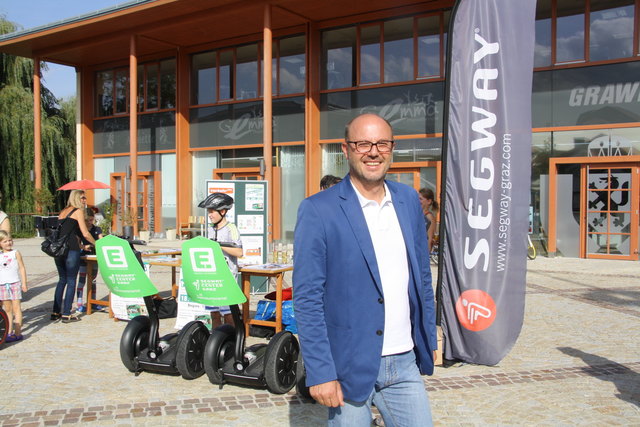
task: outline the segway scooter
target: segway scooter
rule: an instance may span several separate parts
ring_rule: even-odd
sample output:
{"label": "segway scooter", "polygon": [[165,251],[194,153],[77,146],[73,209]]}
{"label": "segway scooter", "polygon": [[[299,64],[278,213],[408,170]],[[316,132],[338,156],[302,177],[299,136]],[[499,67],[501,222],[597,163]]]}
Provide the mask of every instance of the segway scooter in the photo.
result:
{"label": "segway scooter", "polygon": [[4,344],[5,341],[7,337],[8,331],[8,318],[6,313],[1,307],[0,310],[0,345]]}
{"label": "segway scooter", "polygon": [[269,391],[279,394],[288,392],[295,384],[299,345],[294,335],[288,331],[279,332],[266,344],[256,344],[245,348],[245,328],[241,317],[239,305],[247,300],[229,269],[220,248],[220,244],[202,237],[197,237],[183,243],[183,272],[185,287],[191,298],[190,290],[196,282],[202,287],[203,278],[207,276],[192,270],[193,257],[201,257],[204,251],[211,251],[215,263],[214,268],[218,277],[217,298],[213,298],[206,304],[217,306],[230,306],[234,325],[223,325],[215,329],[208,338],[204,353],[204,368],[211,382],[221,386],[227,382],[262,388],[266,387]]}
{"label": "segway scooter", "polygon": [[107,236],[95,242],[98,263],[102,277],[112,292],[121,297],[142,297],[149,316],[138,315],[131,320],[123,332],[120,342],[120,354],[122,362],[129,371],[138,375],[143,371],[147,371],[181,376],[186,379],[194,379],[204,374],[203,355],[205,345],[209,336],[209,331],[203,323],[198,321],[189,322],[180,332],[167,334],[161,337],[159,333],[159,318],[152,296],[159,293],[143,270],[140,252],[134,253],[131,243],[114,236]]}

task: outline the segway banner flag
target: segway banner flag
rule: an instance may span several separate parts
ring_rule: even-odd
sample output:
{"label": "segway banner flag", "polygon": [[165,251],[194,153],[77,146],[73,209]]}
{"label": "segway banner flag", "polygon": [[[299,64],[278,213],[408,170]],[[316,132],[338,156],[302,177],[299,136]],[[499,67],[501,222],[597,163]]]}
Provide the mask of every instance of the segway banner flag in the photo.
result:
{"label": "segway banner flag", "polygon": [[182,246],[182,267],[184,284],[187,294],[192,301],[211,306],[224,306],[240,304],[245,302],[246,298],[237,283],[227,264],[219,243],[202,237],[196,237],[185,242]]}
{"label": "segway banner flag", "polygon": [[445,172],[442,271],[440,293],[442,313],[441,323],[445,337],[444,356],[448,359],[457,359],[480,364],[495,365],[509,352],[519,335],[523,323],[526,272],[526,240],[530,187],[531,132],[531,105],[535,12],[536,0],[458,0],[453,9],[450,26],[451,42],[446,80],[448,85],[445,101]]}
{"label": "segway banner flag", "polygon": [[152,283],[134,253],[128,241],[122,239],[112,235],[110,235],[96,241],[96,253],[98,265],[101,276],[112,293],[120,297],[129,298],[143,297],[156,294],[159,292]]}

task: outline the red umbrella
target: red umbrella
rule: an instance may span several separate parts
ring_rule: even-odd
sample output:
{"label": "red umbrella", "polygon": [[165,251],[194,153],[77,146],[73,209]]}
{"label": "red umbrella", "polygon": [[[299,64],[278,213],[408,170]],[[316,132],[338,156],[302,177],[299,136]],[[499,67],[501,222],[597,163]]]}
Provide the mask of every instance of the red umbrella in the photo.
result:
{"label": "red umbrella", "polygon": [[85,179],[81,180],[78,180],[70,182],[57,189],[60,190],[78,190],[99,189],[109,189],[110,187],[109,185],[98,181],[92,180]]}

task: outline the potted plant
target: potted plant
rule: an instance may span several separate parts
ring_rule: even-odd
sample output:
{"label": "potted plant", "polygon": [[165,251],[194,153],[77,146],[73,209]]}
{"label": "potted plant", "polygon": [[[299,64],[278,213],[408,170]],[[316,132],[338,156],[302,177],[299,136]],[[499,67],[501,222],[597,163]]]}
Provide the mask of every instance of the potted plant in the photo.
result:
{"label": "potted plant", "polygon": [[131,208],[125,208],[123,214],[123,237],[126,239],[132,239],[133,237],[134,223],[136,218],[134,213]]}
{"label": "potted plant", "polygon": [[110,234],[114,212],[115,205],[109,202],[105,202],[101,207],[102,212],[104,217],[99,221],[98,220],[97,226],[101,228],[104,235]]}

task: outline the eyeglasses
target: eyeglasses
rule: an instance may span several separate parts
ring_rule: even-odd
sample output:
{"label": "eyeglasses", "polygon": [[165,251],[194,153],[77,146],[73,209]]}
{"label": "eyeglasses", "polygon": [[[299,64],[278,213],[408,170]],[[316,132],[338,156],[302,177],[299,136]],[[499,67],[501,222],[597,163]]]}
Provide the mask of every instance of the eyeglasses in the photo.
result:
{"label": "eyeglasses", "polygon": [[88,198],[85,196],[81,196],[80,198],[81,200],[85,200]]}
{"label": "eyeglasses", "polygon": [[374,142],[364,140],[362,141],[345,141],[355,145],[355,151],[362,154],[369,153],[374,145],[376,147],[379,153],[387,153],[391,152],[394,144],[394,140],[380,140],[374,143]]}

